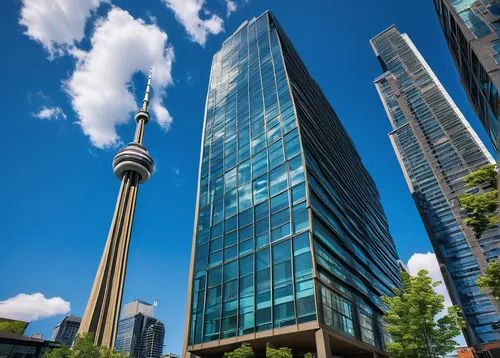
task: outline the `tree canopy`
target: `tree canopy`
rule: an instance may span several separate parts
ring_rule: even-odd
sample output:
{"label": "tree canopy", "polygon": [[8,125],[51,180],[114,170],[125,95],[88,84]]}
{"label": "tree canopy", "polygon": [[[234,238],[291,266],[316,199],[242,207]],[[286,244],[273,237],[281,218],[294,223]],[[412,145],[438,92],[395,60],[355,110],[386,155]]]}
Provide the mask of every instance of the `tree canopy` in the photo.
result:
{"label": "tree canopy", "polygon": [[266,347],[266,358],[291,358],[293,357],[291,348],[286,347],[282,347],[277,349],[272,347],[268,343]]}
{"label": "tree canopy", "polygon": [[436,316],[444,310],[444,297],[435,293],[434,288],[442,283],[433,281],[425,270],[420,270],[416,276],[411,276],[403,271],[402,275],[403,289],[396,288],[392,297],[382,297],[383,302],[389,307],[384,317],[387,323],[386,330],[392,337],[393,342],[387,344],[387,350],[391,358],[432,358],[439,357],[453,350],[457,343],[454,340],[464,325],[459,309],[454,306],[449,307],[446,314],[437,320]]}
{"label": "tree canopy", "polygon": [[65,346],[54,349],[50,352],[44,354],[44,358],[127,358],[125,354],[116,352],[112,349],[107,347],[97,347],[94,343],[92,334],[88,333],[81,335],[77,335],[71,349]]}
{"label": "tree canopy", "polygon": [[254,357],[254,353],[252,348],[248,343],[244,343],[240,346],[242,347],[237,348],[233,351],[224,353],[224,358],[252,358]]}
{"label": "tree canopy", "polygon": [[486,184],[490,187],[496,187],[497,174],[495,168],[496,167],[493,163],[492,165],[487,165],[480,168],[470,173],[464,180],[466,184],[470,187]]}
{"label": "tree canopy", "polygon": [[478,239],[488,228],[497,223],[497,219],[496,212],[498,208],[498,192],[496,188],[495,190],[497,173],[495,169],[495,165],[488,165],[474,171],[467,176],[464,180],[468,187],[473,187],[483,185],[492,190],[476,194],[465,193],[460,195],[458,198],[460,205],[464,208],[468,216],[464,219],[464,223],[471,228]]}
{"label": "tree canopy", "polygon": [[497,301],[500,301],[500,260],[496,260],[491,262],[486,270],[483,275],[478,278],[477,283],[482,291],[491,290],[494,297]]}

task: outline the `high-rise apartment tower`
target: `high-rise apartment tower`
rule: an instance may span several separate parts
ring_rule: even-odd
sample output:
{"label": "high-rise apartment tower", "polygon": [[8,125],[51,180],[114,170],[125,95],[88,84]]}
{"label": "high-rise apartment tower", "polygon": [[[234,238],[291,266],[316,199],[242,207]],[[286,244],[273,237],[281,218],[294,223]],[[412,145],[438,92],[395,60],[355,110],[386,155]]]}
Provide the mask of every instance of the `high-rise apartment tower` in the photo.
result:
{"label": "high-rise apartment tower", "polygon": [[125,305],[122,312],[118,326],[118,331],[116,339],[116,350],[127,355],[131,358],[160,358],[163,348],[165,329],[164,324],[159,320],[153,317],[153,305],[147,303],[139,300],[135,300]]}
{"label": "high-rise apartment tower", "polygon": [[498,153],[500,149],[500,99],[499,95],[500,83],[500,1],[496,0],[434,0],[437,14],[453,58],[459,71],[462,83],[472,105],[490,137]]}
{"label": "high-rise apartment tower", "polygon": [[295,353],[316,352],[319,357],[384,354],[384,342],[381,295],[390,295],[393,287],[400,285],[397,256],[375,184],[364,166],[351,140],[325,96],[310,75],[281,27],[269,12],[244,22],[213,57],[204,122],[194,234],[190,269],[185,354],[204,356],[221,353],[233,349],[246,341],[261,355],[267,343],[292,347]]}
{"label": "high-rise apartment tower", "polygon": [[500,232],[497,227],[487,230],[478,240],[464,222],[465,212],[461,208],[457,198],[461,193],[481,191],[465,187],[464,177],[476,169],[494,163],[492,157],[407,35],[400,33],[393,25],[373,38],[371,44],[384,72],[375,80],[375,84],[393,129],[389,136],[409,188],[427,231],[437,257],[443,277],[453,302],[461,307],[467,324],[464,334],[470,345],[498,341],[499,333],[494,331],[493,324],[500,319],[491,297],[480,292],[476,282],[478,277],[486,268],[489,262],[500,255]]}
{"label": "high-rise apartment tower", "polygon": [[68,315],[63,318],[55,327],[51,339],[54,341],[65,344],[66,346],[71,347],[74,339],[78,331],[81,322],[81,318],[72,315]]}

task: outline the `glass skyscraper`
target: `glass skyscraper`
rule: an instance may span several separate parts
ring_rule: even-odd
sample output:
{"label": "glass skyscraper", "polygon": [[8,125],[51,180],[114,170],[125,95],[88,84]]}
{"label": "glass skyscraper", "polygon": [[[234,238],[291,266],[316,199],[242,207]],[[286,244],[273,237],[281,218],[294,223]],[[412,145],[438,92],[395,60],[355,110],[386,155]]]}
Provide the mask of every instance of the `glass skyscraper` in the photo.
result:
{"label": "glass skyscraper", "polygon": [[434,0],[435,7],[445,36],[454,60],[460,74],[462,82],[472,105],[481,120],[497,151],[500,151],[500,100],[498,91],[500,86],[500,2],[496,0]]}
{"label": "glass skyscraper", "polygon": [[464,214],[456,197],[462,193],[480,191],[465,187],[463,178],[477,168],[494,163],[493,159],[407,35],[401,34],[392,26],[372,39],[371,44],[384,72],[374,81],[393,129],[389,136],[416,205],[422,218],[441,268],[445,282],[453,302],[461,307],[467,323],[467,328],[464,333],[468,343],[474,345],[499,340],[499,334],[494,332],[492,324],[500,319],[493,302],[486,294],[482,294],[476,284],[477,278],[491,260],[498,258],[500,251],[500,232],[497,227],[486,231],[478,241],[471,230],[463,224]]}
{"label": "glass skyscraper", "polygon": [[381,295],[390,295],[393,287],[400,285],[397,255],[375,184],[363,165],[353,143],[317,84],[310,76],[294,48],[273,16],[267,12],[257,18],[244,22],[213,57],[205,114],[190,278],[185,350],[197,355],[222,354],[247,340],[258,353],[264,351],[266,342],[292,347],[296,353],[317,352],[318,356],[384,353],[384,342]]}
{"label": "glass skyscraper", "polygon": [[153,306],[140,300],[135,300],[125,305],[122,312],[118,326],[118,331],[116,339],[116,350],[127,355],[131,358],[160,358],[162,354],[165,331],[164,324],[159,320],[153,317]]}
{"label": "glass skyscraper", "polygon": [[72,315],[68,315],[63,318],[56,326],[53,331],[51,340],[61,343],[71,348],[74,339],[78,331],[81,322],[81,318]]}

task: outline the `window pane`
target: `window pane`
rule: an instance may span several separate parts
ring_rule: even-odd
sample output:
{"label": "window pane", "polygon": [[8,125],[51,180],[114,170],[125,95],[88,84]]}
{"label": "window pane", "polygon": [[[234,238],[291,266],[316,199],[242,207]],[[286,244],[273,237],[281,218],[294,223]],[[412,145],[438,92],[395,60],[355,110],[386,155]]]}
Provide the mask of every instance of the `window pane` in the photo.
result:
{"label": "window pane", "polygon": [[300,144],[297,130],[295,128],[295,130],[291,132],[285,136],[285,152],[287,159],[292,157],[300,152]]}
{"label": "window pane", "polygon": [[267,172],[267,152],[268,151],[264,150],[255,155],[252,159],[252,170],[253,170],[252,174],[254,178],[255,178]]}
{"label": "window pane", "polygon": [[252,192],[251,185],[249,184],[244,184],[238,188],[239,198],[239,210],[240,212],[251,207],[252,203]]}
{"label": "window pane", "polygon": [[265,249],[257,252],[256,255],[256,271],[261,270],[270,266],[270,262],[269,247]]}
{"label": "window pane", "polygon": [[234,231],[230,233],[225,235],[224,240],[224,246],[226,247],[231,246],[237,243],[237,231]]}
{"label": "window pane", "polygon": [[297,185],[292,188],[292,199],[294,203],[298,202],[304,199],[305,199],[305,183],[302,183]]}
{"label": "window pane", "polygon": [[240,297],[243,297],[248,296],[253,294],[253,274],[251,274],[240,278]]}
{"label": "window pane", "polygon": [[243,227],[253,223],[253,212],[252,208],[250,208],[239,214],[239,227]]}
{"label": "window pane", "polygon": [[222,247],[222,237],[219,238],[211,241],[210,246],[210,252],[212,253],[221,249]]}
{"label": "window pane", "polygon": [[299,255],[310,250],[310,248],[309,233],[307,232],[299,235],[293,238],[293,243],[294,255]]}
{"label": "window pane", "polygon": [[257,292],[269,291],[270,289],[270,269],[263,269],[265,270],[261,270],[256,273],[256,278]]}
{"label": "window pane", "polygon": [[292,185],[294,185],[304,181],[304,176],[302,164],[301,156],[298,156],[288,161],[290,174],[290,180]]}
{"label": "window pane", "polygon": [[280,140],[275,143],[269,147],[269,160],[270,168],[274,168],[276,166],[284,162],[283,153],[283,148],[282,141]]}
{"label": "window pane", "polygon": [[293,300],[292,302],[288,302],[274,306],[274,323],[275,327],[280,327],[290,325],[295,323],[295,318],[294,305]]}
{"label": "window pane", "polygon": [[311,277],[312,273],[312,263],[311,256],[310,252],[306,252],[302,254],[294,257],[294,262],[295,276],[296,280],[302,280]]}
{"label": "window pane", "polygon": [[287,183],[287,179],[286,168],[284,165],[280,165],[282,166],[277,167],[270,172],[270,192],[271,196],[273,196],[278,193],[286,189],[288,184]]}
{"label": "window pane", "polygon": [[210,266],[214,266],[218,264],[222,263],[222,251],[218,251],[218,252],[211,254],[210,257],[209,262]]}
{"label": "window pane", "polygon": [[238,185],[245,183],[250,180],[250,161],[248,160],[246,161],[241,163],[238,167]]}
{"label": "window pane", "polygon": [[265,217],[268,217],[269,213],[269,202],[267,201],[264,202],[259,204],[255,206],[255,220],[259,220]]}
{"label": "window pane", "polygon": [[236,229],[237,227],[237,220],[236,216],[234,216],[230,218],[225,220],[225,225],[224,229],[226,233],[230,232]]}
{"label": "window pane", "polygon": [[253,239],[251,239],[240,243],[239,250],[239,254],[240,256],[248,253],[252,251],[253,251]]}
{"label": "window pane", "polygon": [[222,277],[222,267],[220,266],[209,270],[208,273],[208,287],[209,287],[220,284]]}
{"label": "window pane", "polygon": [[264,175],[254,180],[253,185],[254,202],[257,204],[258,203],[268,198],[268,189],[267,174]]}
{"label": "window pane", "polygon": [[237,247],[235,244],[234,246],[227,248],[224,251],[224,261],[227,261],[237,257]]}
{"label": "window pane", "polygon": [[272,257],[273,255],[273,264],[277,264],[284,261],[290,260],[290,240],[288,240],[273,246]]}
{"label": "window pane", "polygon": [[234,190],[226,192],[225,201],[225,216],[228,217],[233,215],[236,214],[237,210],[237,191],[235,188]]}
{"label": "window pane", "polygon": [[302,230],[308,227],[309,226],[309,222],[308,211],[306,207],[306,202],[302,202],[302,203],[294,206],[292,211],[294,232],[297,232]]}
{"label": "window pane", "polygon": [[271,218],[271,227],[274,228],[281,226],[286,223],[290,222],[290,212],[288,208],[272,215]]}
{"label": "window pane", "polygon": [[237,272],[238,267],[237,265],[237,261],[234,261],[230,263],[224,265],[224,281],[226,281],[234,279],[237,277]]}
{"label": "window pane", "polygon": [[289,206],[288,195],[288,191],[286,191],[276,196],[271,199],[271,212],[274,213]]}
{"label": "window pane", "polygon": [[246,240],[252,237],[253,235],[253,229],[252,225],[249,225],[239,230],[239,241],[241,242]]}
{"label": "window pane", "polygon": [[253,256],[251,255],[245,257],[240,259],[239,264],[240,265],[239,272],[240,277],[248,274],[253,272]]}
{"label": "window pane", "polygon": [[226,282],[224,285],[224,301],[229,301],[234,299],[237,298],[238,294],[238,287],[237,280],[231,280],[233,281]]}
{"label": "window pane", "polygon": [[290,225],[291,224],[287,223],[282,226],[272,229],[271,234],[272,243],[279,240],[290,235]]}

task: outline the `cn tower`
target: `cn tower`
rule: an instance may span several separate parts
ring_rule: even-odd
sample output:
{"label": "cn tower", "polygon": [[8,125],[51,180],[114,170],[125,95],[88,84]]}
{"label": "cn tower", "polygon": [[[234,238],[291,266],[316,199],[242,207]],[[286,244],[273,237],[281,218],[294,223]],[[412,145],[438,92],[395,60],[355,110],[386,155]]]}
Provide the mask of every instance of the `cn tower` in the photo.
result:
{"label": "cn tower", "polygon": [[145,126],[148,122],[150,117],[148,109],[151,86],[152,68],[149,73],[145,95],[141,107],[135,115],[136,127],[134,140],[116,154],[113,161],[113,169],[115,174],[121,182],[113,218],[103,253],[94,281],[90,295],[78,333],[91,332],[94,336],[95,345],[101,346],[114,347],[125,278],[130,240],[139,185],[147,181],[153,172],[154,162],[143,144]]}

